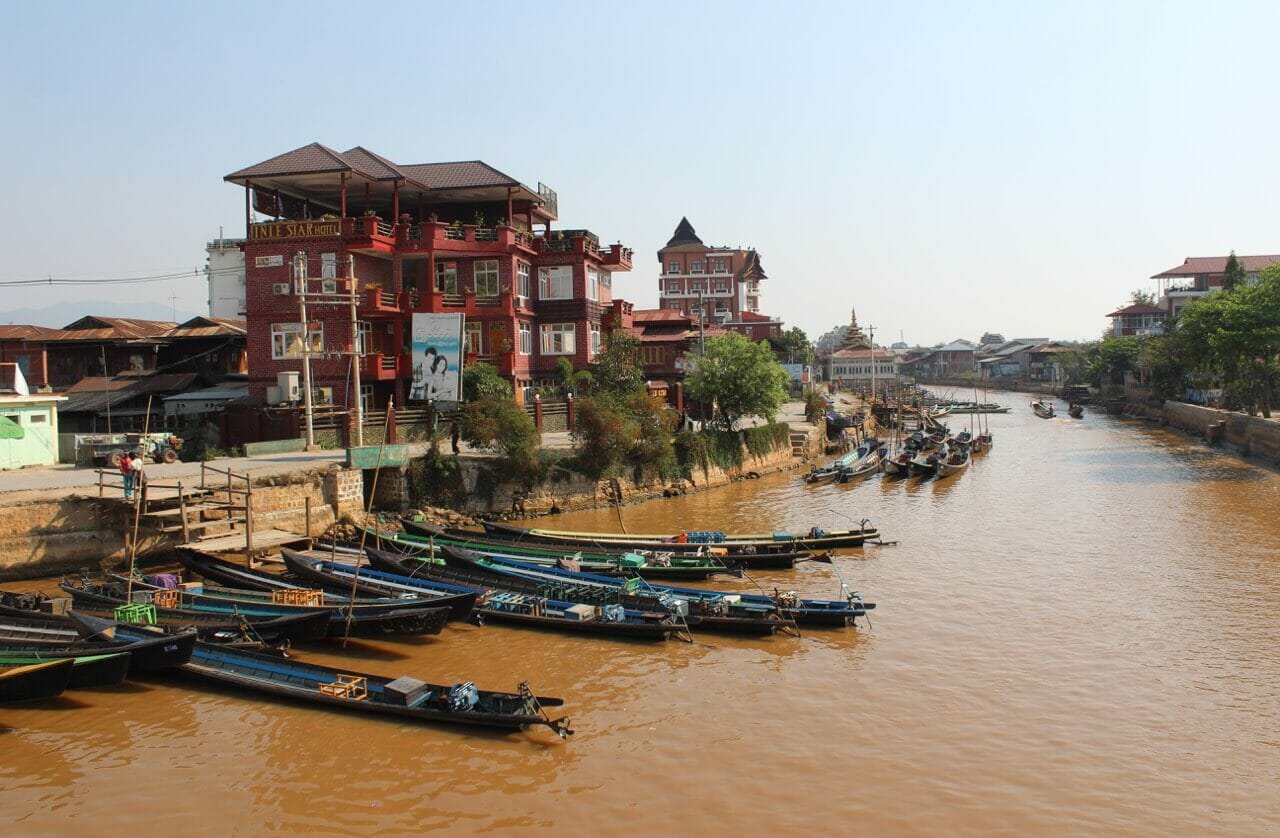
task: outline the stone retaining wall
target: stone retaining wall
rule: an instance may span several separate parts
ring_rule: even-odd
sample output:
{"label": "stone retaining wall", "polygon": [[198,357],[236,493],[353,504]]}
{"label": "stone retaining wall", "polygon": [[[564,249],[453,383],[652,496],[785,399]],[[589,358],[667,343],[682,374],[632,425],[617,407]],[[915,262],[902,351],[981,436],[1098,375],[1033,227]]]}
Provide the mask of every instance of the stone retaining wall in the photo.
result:
{"label": "stone retaining wall", "polygon": [[1200,436],[1206,436],[1209,426],[1226,421],[1226,442],[1239,448],[1244,455],[1258,457],[1273,465],[1280,465],[1280,422],[1252,416],[1173,401],[1165,401],[1163,407],[1163,418],[1169,424]]}

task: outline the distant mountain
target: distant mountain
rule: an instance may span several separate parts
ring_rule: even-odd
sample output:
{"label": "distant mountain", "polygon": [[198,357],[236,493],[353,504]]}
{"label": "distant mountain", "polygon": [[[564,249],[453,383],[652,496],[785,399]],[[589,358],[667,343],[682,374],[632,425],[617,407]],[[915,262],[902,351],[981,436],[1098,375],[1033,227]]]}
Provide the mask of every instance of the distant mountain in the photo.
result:
{"label": "distant mountain", "polygon": [[[93,315],[163,321],[175,320],[175,313],[172,306],[154,302],[100,301],[67,301],[40,308],[28,308],[0,311],[0,325],[17,324],[61,328],[87,315]],[[183,322],[199,314],[179,308],[176,313],[176,322]]]}

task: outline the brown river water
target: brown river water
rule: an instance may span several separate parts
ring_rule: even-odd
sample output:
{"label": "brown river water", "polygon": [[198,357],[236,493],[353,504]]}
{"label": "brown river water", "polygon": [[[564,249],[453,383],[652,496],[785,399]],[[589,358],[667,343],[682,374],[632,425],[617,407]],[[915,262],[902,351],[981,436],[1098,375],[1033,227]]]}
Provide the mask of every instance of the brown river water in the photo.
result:
{"label": "brown river water", "polygon": [[[527,677],[539,693],[564,696],[578,735],[562,745],[540,735],[486,736],[339,714],[153,680],[110,691],[78,691],[45,708],[0,707],[0,796],[10,835],[180,827],[194,834],[452,830],[572,834],[857,831],[888,833],[1276,833],[1280,826],[1280,477],[1161,429],[1089,413],[1084,420],[1034,418],[1023,396],[1008,395],[1014,413],[989,419],[997,444],[963,473],[942,482],[869,480],[857,486],[805,486],[796,472],[622,510],[629,531],[833,529],[867,516],[898,546],[871,546],[839,556],[836,567],[876,608],[870,626],[753,640],[702,634],[696,642],[635,645],[498,627],[451,626],[439,637],[413,643],[360,642],[356,659],[322,643],[300,651],[304,657],[386,674],[509,689]],[[757,574],[759,585],[827,597],[839,595],[835,567],[810,562],[794,571]],[[545,526],[616,530],[616,510],[544,518]],[[748,580],[725,579],[716,587],[754,591]]]}

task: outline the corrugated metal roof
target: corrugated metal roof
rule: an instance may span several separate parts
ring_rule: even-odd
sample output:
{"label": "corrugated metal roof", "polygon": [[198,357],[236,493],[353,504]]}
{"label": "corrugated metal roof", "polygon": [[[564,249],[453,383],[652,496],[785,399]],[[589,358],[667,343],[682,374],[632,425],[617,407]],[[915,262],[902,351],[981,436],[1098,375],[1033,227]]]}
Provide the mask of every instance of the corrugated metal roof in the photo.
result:
{"label": "corrugated metal roof", "polygon": [[159,338],[179,324],[173,322],[97,316],[90,315],[81,318],[66,326],[55,335],[46,339],[50,341],[100,340],[141,340]]}
{"label": "corrugated metal roof", "polygon": [[106,410],[109,405],[113,407],[149,393],[176,393],[186,390],[196,381],[197,375],[189,373],[164,373],[136,378],[115,377],[111,378],[91,377],[81,379],[63,393],[69,399],[58,407],[60,413],[101,412]]}
{"label": "corrugated metal roof", "polygon": [[0,325],[0,340],[40,340],[45,339],[49,336],[58,334],[60,330],[31,325],[15,324],[13,325]]}
{"label": "corrugated metal roof", "polygon": [[225,384],[218,386],[164,397],[161,401],[168,402],[176,401],[223,400],[232,400],[244,397],[248,394],[248,384],[245,382]]}

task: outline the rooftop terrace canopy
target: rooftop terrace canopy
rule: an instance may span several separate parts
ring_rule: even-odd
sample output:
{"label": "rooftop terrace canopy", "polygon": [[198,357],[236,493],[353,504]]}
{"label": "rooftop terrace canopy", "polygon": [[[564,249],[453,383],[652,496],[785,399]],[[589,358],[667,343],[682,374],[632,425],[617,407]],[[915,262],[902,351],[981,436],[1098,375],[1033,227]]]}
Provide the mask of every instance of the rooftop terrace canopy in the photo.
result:
{"label": "rooftop terrace canopy", "polygon": [[360,209],[391,213],[397,201],[431,203],[477,203],[527,201],[549,220],[555,220],[555,194],[546,189],[535,190],[480,161],[399,165],[360,146],[340,153],[319,143],[312,143],[226,175],[225,181],[307,202],[315,208],[317,216],[327,211],[350,214],[347,202],[353,198]]}

